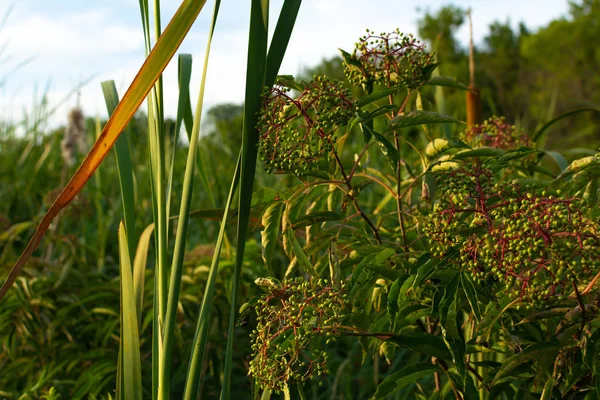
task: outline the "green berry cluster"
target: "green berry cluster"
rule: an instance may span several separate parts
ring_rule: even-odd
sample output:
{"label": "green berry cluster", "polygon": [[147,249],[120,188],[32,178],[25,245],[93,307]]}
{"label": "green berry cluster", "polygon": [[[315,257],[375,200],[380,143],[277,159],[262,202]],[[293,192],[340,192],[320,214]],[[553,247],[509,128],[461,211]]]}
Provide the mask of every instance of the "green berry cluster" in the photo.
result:
{"label": "green berry cluster", "polygon": [[354,114],[356,107],[348,90],[344,88],[343,84],[323,76],[315,76],[312,81],[302,84],[304,90],[295,98],[290,95],[290,87],[276,86],[266,91],[263,98],[263,106],[258,125],[260,135],[259,152],[268,172],[285,171],[299,176],[305,174],[316,167],[316,163],[323,158],[328,158],[333,153],[336,139],[336,131],[339,126],[345,125]]}
{"label": "green berry cluster", "polygon": [[445,256],[452,247],[458,250],[458,255],[451,261],[460,269],[471,273],[476,281],[484,285],[499,281],[511,298],[525,300],[531,306],[548,304],[564,300],[574,293],[574,286],[586,285],[600,269],[600,234],[597,224],[587,217],[587,210],[579,198],[561,196],[560,192],[552,194],[545,192],[537,193],[530,188],[510,183],[496,183],[494,177],[490,171],[476,164],[471,164],[454,171],[448,171],[439,175],[438,198],[434,206],[433,214],[423,222],[423,232],[430,239],[436,256]]}
{"label": "green berry cluster", "polygon": [[472,147],[481,147],[483,146],[504,149],[514,149],[522,146],[527,147],[531,147],[532,143],[525,133],[513,125],[506,123],[505,118],[494,116],[480,124],[472,126],[460,135],[460,139],[467,143]]}
{"label": "green berry cluster", "polygon": [[314,280],[306,281],[300,278],[270,284],[268,293],[256,304],[257,326],[251,335],[253,355],[250,364],[250,373],[261,388],[268,388],[274,391],[282,391],[289,381],[298,383],[324,376],[327,372],[327,354],[319,349],[317,341],[322,340],[330,341],[339,336],[339,328],[344,317],[346,298],[343,285],[332,285],[326,280]]}
{"label": "green berry cluster", "polygon": [[346,63],[345,72],[350,82],[357,86],[371,83],[376,83],[388,87],[403,85],[410,89],[414,89],[424,84],[434,63],[434,56],[425,52],[425,45],[411,35],[405,35],[397,29],[393,32],[376,35],[375,32],[367,30],[367,34],[361,37],[355,47],[352,57],[357,62],[351,63]]}

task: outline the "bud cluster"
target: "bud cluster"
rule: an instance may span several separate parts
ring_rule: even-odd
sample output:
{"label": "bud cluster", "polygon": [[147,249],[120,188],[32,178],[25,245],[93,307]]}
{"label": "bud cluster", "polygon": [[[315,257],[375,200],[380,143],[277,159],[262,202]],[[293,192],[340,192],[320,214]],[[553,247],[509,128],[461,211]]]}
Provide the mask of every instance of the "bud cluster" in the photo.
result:
{"label": "bud cluster", "polygon": [[322,76],[317,76],[311,81],[303,84],[303,91],[295,98],[290,95],[290,87],[276,86],[264,93],[262,110],[258,125],[260,134],[259,153],[266,166],[267,172],[284,171],[299,175],[305,174],[315,167],[318,161],[332,154],[335,141],[337,127],[346,124],[356,109],[350,93],[341,83]]}
{"label": "bud cluster", "polygon": [[327,357],[326,352],[319,350],[317,340],[334,340],[339,334],[339,328],[343,320],[346,300],[342,285],[334,286],[326,280],[317,280],[305,281],[302,277],[271,285],[268,293],[256,304],[257,326],[251,335],[253,355],[250,364],[250,373],[261,388],[268,388],[274,391],[282,391],[289,381],[300,383],[316,377],[323,376],[327,373]]}
{"label": "bud cluster", "polygon": [[452,261],[459,269],[471,272],[475,280],[481,283],[501,282],[512,298],[526,300],[530,305],[545,304],[567,299],[574,291],[573,285],[579,286],[587,284],[600,268],[600,233],[597,225],[588,217],[580,199],[572,197],[562,197],[559,193],[536,193],[529,188],[507,183],[498,184],[490,171],[474,163],[455,170],[442,173],[439,180],[438,197],[433,213],[423,222],[423,232],[431,240],[435,255],[440,257],[447,254],[451,248],[458,249],[458,254]]}
{"label": "bud cluster", "polygon": [[522,130],[517,129],[517,127],[506,122],[504,117],[498,117],[494,116],[487,120],[482,124],[474,125],[461,134],[460,139],[467,143],[472,147],[490,147],[502,149],[515,149],[519,147],[532,147],[532,142]]}
{"label": "bud cluster", "polygon": [[434,56],[425,52],[425,45],[411,35],[405,35],[397,29],[393,32],[376,34],[367,29],[367,34],[361,37],[356,45],[352,57],[361,66],[346,64],[345,69],[346,75],[351,83],[358,86],[372,82],[388,87],[403,85],[410,89],[418,88],[428,79],[428,72],[434,64]]}

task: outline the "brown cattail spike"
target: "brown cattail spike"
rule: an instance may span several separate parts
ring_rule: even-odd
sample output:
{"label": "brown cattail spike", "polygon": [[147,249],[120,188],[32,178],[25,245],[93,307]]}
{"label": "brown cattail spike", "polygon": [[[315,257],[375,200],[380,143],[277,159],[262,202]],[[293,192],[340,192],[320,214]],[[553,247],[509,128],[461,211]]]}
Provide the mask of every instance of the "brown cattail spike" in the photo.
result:
{"label": "brown cattail spike", "polygon": [[481,123],[482,113],[480,93],[480,89],[476,86],[475,79],[475,64],[474,55],[473,34],[471,8],[469,9],[468,14],[470,30],[470,44],[469,59],[470,81],[466,97],[467,119],[467,123],[468,127]]}
{"label": "brown cattail spike", "polygon": [[86,126],[84,114],[79,107],[74,107],[69,113],[68,118],[68,122],[63,139],[61,142],[62,158],[67,166],[71,166],[75,163],[76,155],[79,154],[84,154],[85,150],[85,136]]}

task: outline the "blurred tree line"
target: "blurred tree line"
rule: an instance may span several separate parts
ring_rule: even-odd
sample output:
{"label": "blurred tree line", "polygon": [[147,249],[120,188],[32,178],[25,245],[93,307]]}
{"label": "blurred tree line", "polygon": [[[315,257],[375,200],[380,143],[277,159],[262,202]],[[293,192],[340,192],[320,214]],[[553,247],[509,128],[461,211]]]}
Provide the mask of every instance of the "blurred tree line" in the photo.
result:
{"label": "blurred tree line", "polygon": [[[484,119],[494,115],[505,116],[509,122],[516,124],[531,132],[562,113],[581,108],[600,108],[600,0],[569,1],[569,14],[533,32],[522,21],[516,29],[509,21],[495,21],[489,27],[483,42],[475,44],[475,80],[481,91]],[[428,44],[429,49],[436,53],[440,75],[456,77],[465,84],[469,84],[469,49],[467,45],[459,42],[456,36],[457,31],[468,22],[466,9],[451,5],[433,11],[426,10],[418,22],[417,36]],[[571,147],[598,147],[600,143],[600,111],[577,114],[554,125],[547,138],[546,148]],[[436,96],[435,108],[466,121],[465,93],[452,89],[443,89],[443,105]],[[305,70],[303,75],[326,74],[339,79],[344,79],[341,58],[336,57],[322,61],[320,65]],[[435,95],[432,90],[423,96],[432,103]]]}

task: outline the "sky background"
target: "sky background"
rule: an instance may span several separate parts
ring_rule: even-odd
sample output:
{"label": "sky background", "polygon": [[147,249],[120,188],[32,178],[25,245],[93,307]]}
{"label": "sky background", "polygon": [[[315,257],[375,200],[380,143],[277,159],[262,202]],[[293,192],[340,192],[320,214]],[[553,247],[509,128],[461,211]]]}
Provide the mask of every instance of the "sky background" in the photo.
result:
{"label": "sky background", "polygon": [[[0,18],[8,14],[0,34],[0,120],[19,122],[32,111],[46,92],[50,110],[55,110],[47,123],[53,128],[65,122],[68,110],[79,102],[87,116],[107,118],[100,82],[111,79],[115,81],[120,94],[124,93],[143,61],[144,49],[138,0],[0,0]],[[474,44],[481,45],[491,23],[496,20],[509,21],[515,27],[523,20],[528,28],[534,30],[568,13],[568,0],[422,0],[416,1],[394,0],[304,0],[294,30],[280,73],[296,75],[305,68],[317,65],[323,58],[337,55],[337,47],[351,52],[354,44],[367,28],[377,31],[391,31],[398,27],[402,32],[417,34],[417,21],[425,10],[435,11],[447,3],[473,9]],[[223,0],[221,7],[211,54],[205,98],[205,108],[224,102],[242,102],[244,93],[246,51],[250,0]],[[193,103],[198,90],[213,1],[208,2],[178,52],[193,54],[194,64],[191,90]],[[168,117],[175,115],[177,98],[176,56],[165,72],[165,106]],[[162,0],[163,29],[181,2],[177,0]],[[283,0],[271,0],[271,25],[273,29]],[[464,45],[468,42],[468,24],[457,33]],[[73,94],[74,89],[82,82],[86,84]]]}

